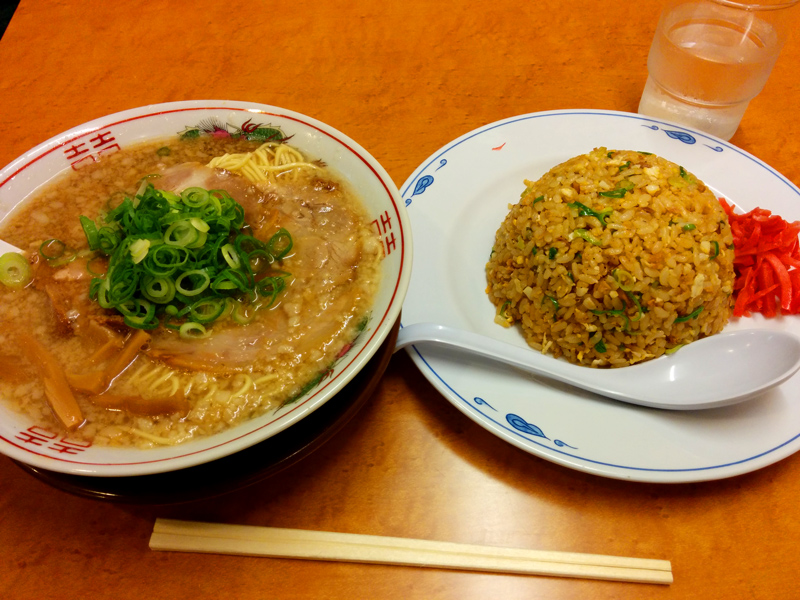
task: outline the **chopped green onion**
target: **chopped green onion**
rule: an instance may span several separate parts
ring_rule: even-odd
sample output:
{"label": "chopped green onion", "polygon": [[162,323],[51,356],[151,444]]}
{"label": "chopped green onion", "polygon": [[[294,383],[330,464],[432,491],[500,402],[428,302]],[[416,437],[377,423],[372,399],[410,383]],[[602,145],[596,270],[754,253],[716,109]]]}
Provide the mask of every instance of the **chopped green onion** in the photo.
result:
{"label": "chopped green onion", "polygon": [[612,277],[627,297],[637,308],[637,316],[629,318],[632,322],[636,322],[642,319],[648,309],[642,306],[641,302],[638,295],[631,290],[635,281],[635,277],[627,271],[622,269],[616,269],[612,271]]}
{"label": "chopped green onion", "polygon": [[186,247],[191,247],[199,241],[201,232],[196,229],[189,220],[181,220],[173,223],[166,230],[163,237],[165,243],[171,245]]}
{"label": "chopped green onion", "polygon": [[534,199],[533,204],[535,204],[537,203],[545,200],[545,198],[542,194]]}
{"label": "chopped green onion", "polygon": [[594,245],[602,246],[602,241],[596,238],[590,234],[587,230],[583,229],[575,229],[570,236],[571,239],[575,237],[575,236],[580,237],[586,241]]}
{"label": "chopped green onion", "polygon": [[594,346],[595,351],[599,353],[605,353],[607,350],[606,346],[603,340],[604,339],[600,339]]}
{"label": "chopped green onion", "polygon": [[159,148],[156,152],[157,155],[161,157],[170,156],[171,152],[170,148],[166,146]]}
{"label": "chopped green onion", "polygon": [[622,165],[619,166],[619,170],[620,172],[627,169],[631,166],[631,161],[628,161]]}
{"label": "chopped green onion", "polygon": [[287,230],[282,227],[277,233],[273,235],[267,243],[267,251],[277,260],[284,258],[291,250],[293,246],[293,241],[291,236]]}
{"label": "chopped green onion", "polygon": [[579,202],[568,203],[569,207],[577,209],[579,216],[591,216],[596,218],[604,228],[607,225],[606,221],[614,210],[611,208],[607,208],[600,211],[595,211],[592,209]]}
{"label": "chopped green onion", "polygon": [[39,254],[46,259],[48,264],[52,267],[60,267],[73,261],[77,258],[77,254],[62,241],[57,239],[49,239],[41,244],[39,250]]}
{"label": "chopped green onion", "polygon": [[557,299],[548,295],[545,294],[542,300],[542,304],[544,304],[546,300],[547,301],[553,306],[555,311],[557,311],[560,309],[560,305]]}
{"label": "chopped green onion", "polygon": [[241,262],[239,255],[236,251],[235,247],[232,244],[228,243],[223,245],[220,249],[223,257],[226,262],[232,269],[236,269],[240,268]]}
{"label": "chopped green onion", "polygon": [[199,208],[204,206],[209,202],[210,196],[208,191],[202,188],[196,187],[190,187],[181,192],[181,199],[185,205],[191,208]]}
{"label": "chopped green onion", "polygon": [[635,278],[632,274],[627,271],[623,269],[614,269],[612,272],[612,277],[619,286],[623,291],[627,292],[631,291],[633,283],[635,283]]}
{"label": "chopped green onion", "polygon": [[165,190],[159,190],[164,199],[176,210],[181,210],[182,200],[180,196],[172,192]]}
{"label": "chopped green onion", "polygon": [[45,241],[40,245],[39,252],[42,257],[48,260],[54,260],[62,257],[66,250],[66,245],[63,241],[56,239],[50,239]]}
{"label": "chopped green onion", "polygon": [[188,321],[180,326],[179,330],[181,338],[190,339],[201,339],[209,335],[206,329],[202,324],[192,321]]}
{"label": "chopped green onion", "polygon": [[238,324],[243,325],[247,324],[253,321],[255,317],[255,310],[248,307],[237,301],[234,306],[231,312],[231,319]]}
{"label": "chopped green onion", "polygon": [[511,303],[510,301],[505,301],[507,302],[504,302],[500,309],[499,313],[499,316],[505,319],[508,315],[507,316],[506,310]]}
{"label": "chopped green onion", "polygon": [[210,278],[207,272],[202,269],[194,269],[196,270],[187,271],[183,273],[175,279],[175,285],[177,292],[190,297],[198,295],[208,287],[210,283]]}
{"label": "chopped green onion", "polygon": [[211,289],[215,292],[219,293],[235,291],[247,292],[252,289],[248,282],[247,277],[240,271],[232,269],[226,269],[217,275],[211,285]]}
{"label": "chopped green onion", "polygon": [[223,299],[219,298],[202,298],[189,307],[189,313],[194,321],[203,324],[212,322],[220,316],[224,310],[226,305]]}
{"label": "chopped green onion", "polygon": [[603,315],[614,316],[618,316],[623,318],[625,324],[624,326],[624,330],[627,334],[630,329],[630,319],[625,312],[625,310],[619,309],[615,309],[613,310],[590,310],[590,312],[598,316]]}
{"label": "chopped green onion", "polygon": [[120,237],[115,230],[109,227],[101,227],[98,231],[98,249],[109,256],[119,244],[120,240]]}
{"label": "chopped green onion", "polygon": [[685,231],[691,231],[695,229],[696,229],[696,225],[692,223],[687,223],[682,226],[682,230]]}
{"label": "chopped green onion", "polygon": [[138,239],[129,245],[129,249],[134,265],[142,262],[148,253],[150,246],[150,240],[146,239]]}
{"label": "chopped green onion", "polygon": [[638,311],[637,316],[630,319],[634,322],[641,320],[643,316],[649,309],[642,306],[639,298],[636,294],[629,291],[625,291],[627,296],[636,306]]}
{"label": "chopped green onion", "polygon": [[551,260],[555,259],[555,258],[557,254],[557,248],[553,247],[551,247],[548,252],[548,258]]}
{"label": "chopped green onion", "polygon": [[248,255],[254,251],[265,247],[264,243],[252,236],[241,234],[235,238],[234,245],[238,253]]}
{"label": "chopped green onion", "polygon": [[155,315],[155,308],[148,300],[132,299],[118,304],[117,309],[123,314],[125,324],[131,327],[139,329],[153,329],[157,327],[159,322]]}
{"label": "chopped green onion", "polygon": [[713,252],[710,257],[710,261],[715,259],[719,256],[720,250],[719,244],[717,241],[713,240],[712,239],[711,244],[713,247]]}
{"label": "chopped green onion", "polygon": [[100,237],[94,221],[82,215],[79,218],[88,242],[90,250],[97,250],[100,246]]}
{"label": "chopped green onion", "polygon": [[104,263],[104,258],[100,256],[95,256],[87,261],[86,267],[88,272],[95,277],[99,277],[104,275],[107,269],[106,265]]}
{"label": "chopped green onion", "polygon": [[139,202],[142,198],[150,184],[148,179],[158,177],[157,175],[151,174],[152,175],[147,175],[141,178],[139,182],[139,186],[134,196],[133,203],[135,207],[138,206]]}
{"label": "chopped green onion", "polygon": [[676,318],[674,322],[679,323],[685,322],[697,318],[703,309],[702,304],[689,314],[685,316]]}
{"label": "chopped green onion", "polygon": [[161,304],[166,304],[172,301],[175,296],[176,290],[176,286],[173,280],[167,277],[152,277],[146,279],[141,288],[143,295],[148,299],[153,302]]}
{"label": "chopped green onion", "polygon": [[[251,321],[259,309],[271,307],[285,288],[289,274],[272,266],[290,253],[294,241],[288,231],[281,229],[266,243],[251,235],[252,231],[244,222],[244,208],[223,190],[206,190],[196,187],[185,190],[180,194],[157,190],[144,178],[134,198],[125,197],[109,206],[110,210],[97,222],[81,217],[84,232],[94,249],[109,257],[108,268],[103,277],[91,268],[90,297],[102,307],[119,311],[129,326],[148,329],[163,325],[168,328],[182,331],[183,337],[194,338],[208,336],[207,325],[224,316],[243,324]],[[71,260],[76,256],[59,240],[47,240],[39,250],[47,260]]]}
{"label": "chopped green onion", "polygon": [[196,217],[193,217],[189,219],[190,224],[196,228],[196,229],[202,233],[206,233],[210,230],[209,224],[200,218]]}
{"label": "chopped green onion", "polygon": [[696,181],[691,174],[686,171],[682,166],[679,166],[679,173],[680,177],[690,184],[696,184],[697,182]]}
{"label": "chopped green onion", "polygon": [[186,264],[190,255],[190,251],[184,247],[161,244],[152,249],[147,255],[143,263],[144,270],[149,274],[156,277],[161,276],[165,277],[171,275]]}
{"label": "chopped green onion", "polygon": [[8,252],[0,256],[0,283],[12,289],[17,290],[21,289],[28,285],[32,280],[32,271],[28,260],[22,255],[16,252]]}
{"label": "chopped green onion", "polygon": [[619,182],[619,186],[612,190],[600,192],[599,193],[600,196],[619,199],[623,198],[628,191],[634,187],[632,183],[626,180],[622,180],[624,181]]}
{"label": "chopped green onion", "polygon": [[90,298],[96,300],[101,307],[107,309],[115,307],[110,301],[109,294],[110,280],[107,273],[105,278],[102,279],[98,278],[93,279],[90,284]]}
{"label": "chopped green onion", "polygon": [[285,280],[281,277],[268,277],[258,281],[257,288],[260,295],[265,298],[269,298],[269,302],[265,305],[268,307],[272,305],[279,294],[285,287]]}

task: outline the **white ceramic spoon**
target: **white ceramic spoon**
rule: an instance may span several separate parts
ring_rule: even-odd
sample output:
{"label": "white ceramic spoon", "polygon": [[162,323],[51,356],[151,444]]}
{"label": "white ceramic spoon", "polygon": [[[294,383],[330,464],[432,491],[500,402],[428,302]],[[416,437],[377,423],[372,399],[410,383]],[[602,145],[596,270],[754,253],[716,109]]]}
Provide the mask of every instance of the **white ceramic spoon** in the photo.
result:
{"label": "white ceramic spoon", "polygon": [[686,345],[674,354],[631,366],[612,369],[599,369],[575,365],[540,353],[470,332],[429,323],[418,323],[403,327],[398,334],[395,350],[411,345],[434,343],[451,347],[509,364],[532,373],[553,379],[621,401],[656,408],[678,410],[705,409],[733,404],[746,400],[782,383],[800,369],[800,339],[788,333],[756,329],[717,334]]}

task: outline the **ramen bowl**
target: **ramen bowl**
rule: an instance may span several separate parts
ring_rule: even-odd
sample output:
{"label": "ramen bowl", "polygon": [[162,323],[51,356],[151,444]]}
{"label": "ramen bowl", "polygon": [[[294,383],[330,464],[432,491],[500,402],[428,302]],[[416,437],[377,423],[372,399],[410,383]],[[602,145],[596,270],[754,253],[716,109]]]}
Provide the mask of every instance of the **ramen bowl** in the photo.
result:
{"label": "ramen bowl", "polygon": [[254,103],[210,100],[167,103],[132,109],[88,122],[49,139],[0,170],[0,222],[46,184],[131,145],[182,135],[236,136],[257,128],[277,132],[294,147],[325,164],[351,188],[360,199],[382,248],[379,282],[364,329],[313,386],[307,386],[300,397],[221,432],[175,445],[145,449],[93,444],[67,432],[35,422],[5,399],[0,400],[0,451],[15,460],[39,469],[66,474],[105,477],[135,476],[161,473],[203,464],[241,451],[298,424],[342,390],[369,362],[383,344],[398,319],[410,277],[411,261],[411,232],[403,201],[389,175],[365,149],[341,132],[317,120],[286,109]]}

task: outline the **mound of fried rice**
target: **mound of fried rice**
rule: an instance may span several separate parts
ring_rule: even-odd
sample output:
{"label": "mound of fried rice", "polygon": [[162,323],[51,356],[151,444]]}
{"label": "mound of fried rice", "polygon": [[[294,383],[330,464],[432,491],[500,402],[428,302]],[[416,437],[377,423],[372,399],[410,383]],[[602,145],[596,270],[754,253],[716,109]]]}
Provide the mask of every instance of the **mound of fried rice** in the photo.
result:
{"label": "mound of fried rice", "polygon": [[680,166],[650,153],[599,148],[586,155],[577,156],[553,168],[536,182],[525,181],[526,188],[499,228],[487,268],[487,294],[496,307],[496,322],[507,327],[518,323],[528,343],[534,348],[575,363],[597,367],[630,365],[669,353],[697,339],[722,331],[730,316],[734,278],[732,236],[726,215],[714,194],[700,180]]}

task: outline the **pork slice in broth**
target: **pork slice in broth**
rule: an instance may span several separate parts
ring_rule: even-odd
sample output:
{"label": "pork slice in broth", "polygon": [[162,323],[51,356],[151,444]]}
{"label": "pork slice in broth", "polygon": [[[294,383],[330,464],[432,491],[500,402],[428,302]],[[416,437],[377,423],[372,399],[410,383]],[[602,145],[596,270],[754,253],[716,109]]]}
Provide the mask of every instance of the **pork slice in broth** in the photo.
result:
{"label": "pork slice in broth", "polygon": [[338,183],[322,179],[314,179],[297,184],[291,181],[267,184],[257,187],[242,177],[225,170],[206,167],[196,163],[185,163],[166,170],[160,178],[154,181],[156,187],[179,193],[186,188],[195,186],[207,189],[223,189],[241,204],[245,211],[246,221],[259,239],[267,240],[281,227],[288,229],[294,240],[294,251],[289,261],[297,272],[291,271],[296,279],[303,273],[313,276],[317,284],[327,289],[351,281],[361,258],[361,239],[365,233],[360,228],[358,215],[341,201],[343,194]]}
{"label": "pork slice in broth", "polygon": [[64,266],[52,268],[36,257],[34,263],[34,287],[45,292],[50,301],[59,331],[64,334],[70,331],[80,334],[91,322],[116,329],[125,329],[122,316],[115,311],[104,309],[90,298],[89,292],[92,275],[87,266],[87,257],[80,257]]}
{"label": "pork slice in broth", "polygon": [[246,220],[257,238],[266,241],[281,228],[289,230],[294,242],[293,249],[278,267],[292,274],[287,288],[273,307],[262,311],[253,323],[242,327],[224,319],[215,323],[210,337],[199,340],[184,340],[173,332],[161,329],[155,331],[148,351],[151,357],[176,367],[208,371],[216,374],[279,368],[317,361],[323,369],[337,343],[345,345],[341,339],[363,308],[364,284],[356,285],[358,267],[365,252],[377,256],[381,251],[379,244],[345,196],[338,183],[321,178],[254,185],[238,175],[197,164],[182,164],[167,170],[154,183],[157,188],[178,192],[188,187],[197,186],[207,189],[224,189],[244,207]]}

